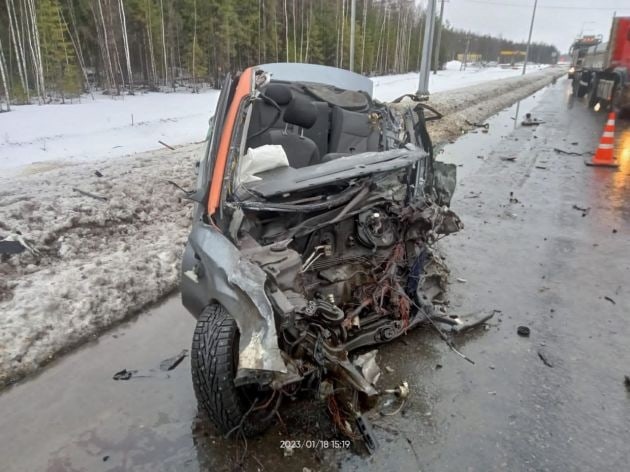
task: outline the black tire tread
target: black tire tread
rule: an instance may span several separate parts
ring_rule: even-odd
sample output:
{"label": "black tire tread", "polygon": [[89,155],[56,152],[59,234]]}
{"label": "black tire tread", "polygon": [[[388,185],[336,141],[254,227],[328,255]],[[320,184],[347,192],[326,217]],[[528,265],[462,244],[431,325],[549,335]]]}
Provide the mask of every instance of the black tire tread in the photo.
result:
{"label": "black tire tread", "polygon": [[[234,383],[234,376],[236,369],[233,349],[238,349],[238,329],[235,321],[223,306],[218,304],[210,304],[203,312],[198,319],[192,340],[191,357],[191,366],[193,385],[198,402],[221,433],[226,434],[239,424],[251,405],[247,405]],[[243,424],[243,432],[248,436],[259,434],[265,430],[270,425],[251,422],[245,420]]]}

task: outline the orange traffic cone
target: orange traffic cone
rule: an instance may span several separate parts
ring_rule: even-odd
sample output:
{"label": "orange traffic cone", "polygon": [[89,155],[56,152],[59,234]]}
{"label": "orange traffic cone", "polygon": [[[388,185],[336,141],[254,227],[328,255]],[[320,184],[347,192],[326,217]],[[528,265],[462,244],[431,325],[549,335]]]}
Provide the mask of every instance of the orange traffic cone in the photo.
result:
{"label": "orange traffic cone", "polygon": [[598,166],[617,167],[619,166],[614,157],[615,116],[615,112],[611,112],[606,123],[603,134],[596,152],[591,161],[587,161],[586,164],[592,166]]}

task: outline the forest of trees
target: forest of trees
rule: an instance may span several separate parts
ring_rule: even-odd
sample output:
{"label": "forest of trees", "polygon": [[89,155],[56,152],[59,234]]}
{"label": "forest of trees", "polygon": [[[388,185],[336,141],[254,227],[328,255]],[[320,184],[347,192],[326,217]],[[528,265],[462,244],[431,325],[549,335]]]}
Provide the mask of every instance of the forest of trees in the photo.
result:
{"label": "forest of trees", "polygon": [[[97,88],[112,94],[130,93],[139,88],[158,90],[163,87],[187,86],[194,89],[201,83],[216,87],[225,73],[256,64],[271,62],[306,62],[349,68],[350,0],[0,0],[0,94],[7,105],[66,99]],[[419,69],[424,12],[415,0],[356,0],[355,71],[370,75],[400,73]],[[486,61],[496,61],[501,49],[526,49],[524,44],[457,30],[446,24],[442,28],[440,62],[444,62],[465,51],[481,54]],[[533,44],[530,60],[545,63],[551,62],[556,49],[551,45]]]}

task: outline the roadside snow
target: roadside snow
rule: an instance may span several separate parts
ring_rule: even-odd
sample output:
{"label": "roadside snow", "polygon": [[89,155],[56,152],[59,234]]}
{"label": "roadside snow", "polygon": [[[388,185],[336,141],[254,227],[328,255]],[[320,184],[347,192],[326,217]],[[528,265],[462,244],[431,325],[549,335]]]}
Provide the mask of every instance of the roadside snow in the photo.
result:
{"label": "roadside snow", "polygon": [[97,94],[94,101],[85,95],[80,103],[19,106],[14,106],[11,112],[0,114],[0,175],[15,175],[23,166],[37,162],[51,161],[76,162],[114,157],[160,148],[159,140],[172,146],[202,141],[207,131],[209,118],[214,110],[219,93],[215,89],[196,94],[182,92],[172,93],[148,93],[130,96],[114,97]]}
{"label": "roadside snow", "polygon": [[[50,166],[128,155],[161,147],[159,140],[173,146],[202,141],[207,131],[207,122],[214,110],[219,92],[214,89],[197,94],[181,92],[173,93],[144,93],[131,96],[115,97],[96,94],[94,100],[87,96],[82,97],[81,103],[20,106],[13,107],[12,112],[0,114],[0,176],[14,176],[24,171],[25,166],[37,163],[32,170],[46,169]],[[453,68],[430,75],[430,91],[434,93],[521,74],[519,70],[498,68],[469,68],[464,71]],[[418,86],[418,73],[376,77],[372,79],[375,84],[375,97],[383,101],[388,101],[407,93],[414,93]],[[538,70],[538,66],[530,66],[530,71]]]}
{"label": "roadside snow", "polygon": [[[0,386],[35,370],[58,354],[158,300],[177,287],[179,263],[190,224],[191,205],[165,180],[171,180],[186,188],[193,188],[194,163],[201,149],[201,144],[181,146],[175,150],[161,149],[140,154],[131,159],[124,157],[61,165],[56,163],[46,164],[46,171],[17,176],[9,180],[0,178],[0,236],[19,231],[40,254],[36,256],[28,252],[0,259]],[[436,144],[455,138],[468,128],[466,120],[480,122],[503,108],[541,88],[563,73],[562,69],[552,68],[522,77],[515,77],[433,95],[429,102],[445,114],[442,120],[430,123],[430,131]],[[76,192],[74,188],[108,198],[104,202]]]}
{"label": "roadside snow", "polygon": [[[162,150],[142,154],[133,159],[116,158],[105,161],[63,167],[34,175],[15,178],[0,189],[0,234],[20,231],[40,254],[25,252],[16,256],[0,256],[0,386],[20,374],[30,372],[50,360],[51,356],[85,339],[147,305],[162,298],[177,286],[178,268],[191,217],[191,205],[167,180],[172,180],[188,188],[193,186],[193,161],[201,145],[188,145],[174,151]],[[74,188],[108,198],[103,201],[75,192]],[[97,168],[102,177],[94,175]]]}
{"label": "roadside snow", "polygon": [[[459,71],[460,68],[440,71],[435,74],[431,73],[429,79],[429,90],[431,94],[459,88],[499,79],[521,75],[521,69],[503,68],[498,67],[478,68],[469,67],[464,71]],[[419,77],[417,73],[406,74],[371,78],[375,84],[374,97],[382,101],[390,101],[404,94],[417,92]],[[532,73],[542,69],[546,66],[531,65],[527,73]]]}

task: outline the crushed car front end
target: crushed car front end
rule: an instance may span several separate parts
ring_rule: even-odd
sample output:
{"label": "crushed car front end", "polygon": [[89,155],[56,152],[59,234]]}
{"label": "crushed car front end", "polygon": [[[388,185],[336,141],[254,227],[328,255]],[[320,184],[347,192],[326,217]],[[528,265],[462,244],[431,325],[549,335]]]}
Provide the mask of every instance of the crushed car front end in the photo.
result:
{"label": "crushed car front end", "polygon": [[[213,130],[200,166],[193,225],[182,263],[181,291],[185,307],[200,320],[193,344],[193,376],[198,397],[219,428],[228,433],[261,404],[276,408],[281,398],[316,377],[319,390],[323,382],[337,383],[368,398],[378,393],[372,381],[351,361],[350,354],[356,349],[393,340],[415,326],[435,316],[435,305],[443,302],[448,270],[432,245],[439,238],[462,228],[460,220],[448,207],[455,183],[455,167],[434,162],[422,104],[410,99],[387,105],[373,99],[370,79],[344,70],[301,64],[271,64],[248,69],[238,77],[226,80],[213,122]],[[207,351],[215,338],[208,331],[219,311],[226,320],[218,329],[233,329],[234,357],[226,380],[238,406],[228,419],[209,398],[216,373],[204,366],[221,355]]]}

